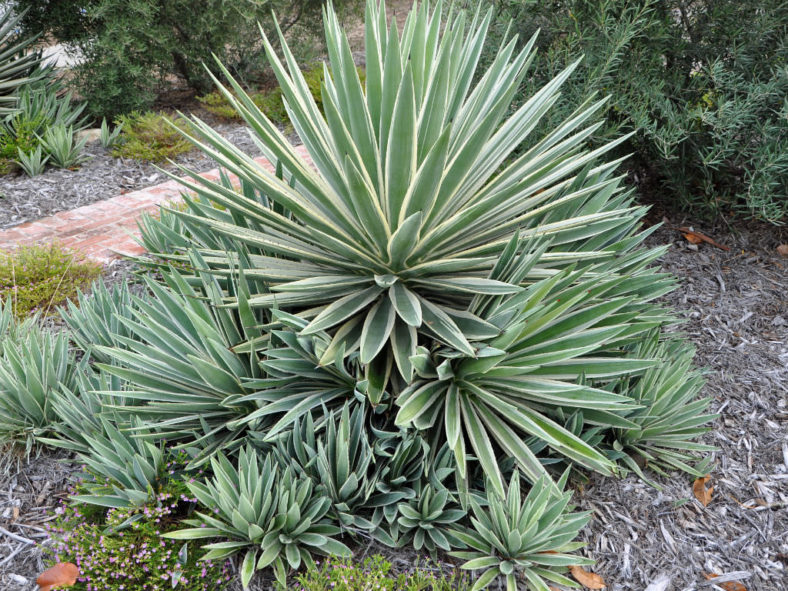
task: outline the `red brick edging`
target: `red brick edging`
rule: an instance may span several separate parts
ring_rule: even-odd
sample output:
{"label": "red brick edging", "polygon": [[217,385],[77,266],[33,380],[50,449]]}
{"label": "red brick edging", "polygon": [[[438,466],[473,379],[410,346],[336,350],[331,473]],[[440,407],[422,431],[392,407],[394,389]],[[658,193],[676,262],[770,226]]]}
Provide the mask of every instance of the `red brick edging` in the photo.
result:
{"label": "red brick edging", "polygon": [[[0,251],[7,251],[19,246],[57,242],[97,262],[106,263],[115,258],[142,254],[144,250],[134,239],[139,235],[137,220],[143,212],[153,213],[163,204],[178,201],[182,193],[188,190],[173,179],[164,183],[100,201],[68,211],[60,212],[48,217],[0,231]],[[200,174],[204,178],[216,181],[220,178],[219,169],[214,169]],[[255,160],[273,173],[273,166],[267,159],[261,157]],[[304,146],[298,146],[295,151],[303,158],[310,162]]]}

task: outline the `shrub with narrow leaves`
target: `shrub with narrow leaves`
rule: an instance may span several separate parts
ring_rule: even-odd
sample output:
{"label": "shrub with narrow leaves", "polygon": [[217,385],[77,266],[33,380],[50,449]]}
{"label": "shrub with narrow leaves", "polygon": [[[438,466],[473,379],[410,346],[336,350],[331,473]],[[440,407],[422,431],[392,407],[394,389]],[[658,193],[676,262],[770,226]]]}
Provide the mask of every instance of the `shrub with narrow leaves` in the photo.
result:
{"label": "shrub with narrow leaves", "polygon": [[42,72],[36,71],[42,60],[42,53],[38,51],[29,51],[30,46],[36,41],[37,36],[25,36],[20,39],[15,32],[25,13],[16,15],[8,6],[2,6],[0,17],[0,117],[16,112],[18,95],[20,88],[39,77]]}
{"label": "shrub with narrow leaves", "polygon": [[76,301],[68,300],[64,308],[59,309],[60,314],[70,331],[70,336],[77,346],[95,361],[107,363],[111,360],[110,356],[98,350],[98,346],[123,348],[123,339],[131,338],[134,333],[125,325],[139,307],[133,302],[127,283],[108,288],[103,281],[96,281],[90,287],[89,293],[78,292]]}
{"label": "shrub with narrow leaves", "polygon": [[[396,424],[447,442],[455,454],[460,476],[468,478],[468,457],[478,461],[501,493],[503,489],[496,448],[513,457],[531,481],[540,478],[546,470],[522,439],[534,436],[571,462],[608,475],[617,468],[614,461],[555,420],[565,409],[582,409],[586,420],[607,428],[637,428],[627,417],[637,405],[629,395],[605,391],[604,384],[627,375],[636,380],[660,359],[638,356],[635,345],[644,335],[672,319],[651,301],[673,287],[671,279],[648,266],[662,251],[639,249],[645,234],[637,231],[642,208],[635,207],[614,172],[617,162],[600,163],[598,159],[618,142],[588,152],[583,145],[596,126],[587,123],[605,101],[583,104],[572,117],[542,138],[529,136],[574,68],[572,64],[506,120],[506,109],[532,58],[533,39],[520,52],[509,42],[474,86],[478,54],[490,17],[477,15],[469,26],[462,15],[452,16],[441,37],[440,16],[423,5],[410,19],[403,38],[388,32],[383,14],[372,1],[367,6],[367,66],[365,87],[361,86],[346,39],[332,11],[325,14],[331,74],[323,80],[323,118],[287,48],[283,64],[269,46],[269,56],[295,126],[315,165],[304,163],[285,138],[235,82],[224,92],[258,136],[266,155],[278,163],[285,174],[270,174],[198,120],[189,125],[198,145],[266,198],[266,203],[196,175],[184,183],[201,201],[174,215],[190,227],[234,241],[236,250],[205,249],[203,238],[191,243],[218,277],[240,264],[243,274],[267,281],[265,290],[238,298],[226,284],[226,304],[276,311],[294,316],[277,336],[299,348],[312,339],[329,345],[313,347],[321,369],[344,365],[349,375],[364,375],[357,387],[374,407],[396,409]],[[255,395],[277,410],[276,392],[260,381]],[[506,158],[524,144],[532,146],[514,161]],[[306,388],[313,372],[305,369],[298,386]]]}
{"label": "shrub with narrow leaves", "polygon": [[[165,472],[166,458],[163,448],[145,440],[145,436],[150,434],[139,422],[129,425],[130,429],[120,430],[107,419],[101,418],[102,430],[84,437],[88,451],[80,456],[87,467],[88,475],[81,485],[86,493],[72,496],[75,501],[107,507],[139,507],[154,499],[169,478]],[[132,428],[135,436],[129,433]]]}
{"label": "shrub with narrow leaves", "polygon": [[[312,430],[312,446],[306,449],[302,442],[302,437],[310,437],[295,424],[290,438],[292,442],[287,448],[297,450],[290,460],[318,485],[331,500],[329,516],[344,527],[370,530],[375,527],[365,516],[368,501],[375,489],[376,479],[372,467],[375,458],[365,426],[365,409],[357,404],[351,413],[347,404],[339,413],[332,413],[326,417],[324,431],[318,438],[314,437],[314,424],[309,413],[304,422],[305,430]],[[288,464],[287,456],[280,452],[280,457]]]}

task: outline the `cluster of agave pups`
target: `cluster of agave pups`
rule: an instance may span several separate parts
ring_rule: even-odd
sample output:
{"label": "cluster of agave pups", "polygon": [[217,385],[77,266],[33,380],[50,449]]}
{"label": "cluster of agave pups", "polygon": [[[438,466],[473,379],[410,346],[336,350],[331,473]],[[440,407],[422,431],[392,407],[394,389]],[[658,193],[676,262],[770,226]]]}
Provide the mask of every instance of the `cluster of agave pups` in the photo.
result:
{"label": "cluster of agave pups", "polygon": [[702,474],[692,455],[708,448],[692,441],[703,431],[708,400],[696,398],[703,381],[691,367],[692,349],[667,328],[676,320],[654,300],[673,288],[673,279],[650,266],[663,250],[643,248],[642,213],[615,171],[619,161],[603,161],[616,142],[591,150],[587,147],[605,100],[588,101],[560,126],[539,138],[532,133],[575,67],[569,67],[512,113],[509,106],[534,57],[534,41],[506,40],[485,72],[478,66],[491,14],[455,12],[423,3],[411,12],[401,33],[387,22],[384,5],[366,2],[366,79],[362,85],[347,39],[330,4],[324,12],[328,57],[319,110],[284,39],[279,58],[267,38],[263,39],[294,127],[311,159],[308,163],[231,77],[216,84],[243,118],[276,171],[270,172],[196,118],[190,123],[189,138],[241,182],[211,181],[187,171],[185,206],[141,222],[148,265],[159,270],[144,297],[100,289],[63,313],[75,340],[95,363],[53,402],[60,422],[49,439],[81,453],[95,479],[76,500],[122,507],[144,502],[156,491],[169,448],[184,451],[206,474],[189,485],[201,506],[173,537],[199,541],[213,560],[241,553],[244,586],[259,569],[271,567],[280,581],[318,554],[347,554],[350,539],[450,553],[479,574],[475,590],[503,577],[508,588],[547,591],[549,583],[572,585],[566,566],[590,562],[572,552],[581,545],[573,541],[590,516],[572,511],[565,485],[570,475],[682,470]]}

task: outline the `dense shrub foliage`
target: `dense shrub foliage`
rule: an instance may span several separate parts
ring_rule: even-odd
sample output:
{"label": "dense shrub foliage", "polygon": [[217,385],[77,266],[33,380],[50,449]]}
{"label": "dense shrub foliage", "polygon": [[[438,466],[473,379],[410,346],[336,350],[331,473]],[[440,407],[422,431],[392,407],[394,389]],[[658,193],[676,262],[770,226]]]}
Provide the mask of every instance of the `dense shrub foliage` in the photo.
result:
{"label": "dense shrub foliage", "polygon": [[294,591],[363,591],[367,590],[394,591],[465,591],[471,586],[464,576],[455,574],[447,575],[428,563],[418,565],[407,573],[396,573],[390,562],[380,555],[375,555],[358,562],[337,558],[330,558],[296,578],[298,583],[288,587]]}
{"label": "dense shrub foliage", "polygon": [[598,3],[584,0],[551,0],[536,2],[494,0],[497,15],[485,54],[487,62],[493,59],[505,31],[520,33],[521,44],[539,28],[538,52],[531,74],[522,84],[513,104],[521,104],[569,63],[584,55],[577,74],[564,86],[564,96],[542,123],[547,130],[564,120],[580,101],[594,93],[611,96],[601,128],[593,135],[597,146],[632,130],[637,133],[619,149],[624,153],[634,153],[628,164],[652,200],[688,208],[697,216],[741,214],[779,223],[788,216],[788,113],[785,100],[788,95],[788,6],[781,0],[612,0]]}
{"label": "dense shrub foliage", "polygon": [[[260,22],[269,31],[273,29],[272,9],[276,12],[280,26],[294,36],[302,36],[300,45],[306,56],[312,44],[312,33],[319,24],[319,3],[312,0],[287,1],[227,0],[133,0],[45,1],[15,0],[15,7],[30,9],[23,21],[30,32],[48,32],[71,47],[82,62],[76,73],[80,94],[88,100],[88,112],[94,116],[111,118],[137,110],[151,109],[157,90],[168,76],[176,75],[194,89],[204,93],[212,86],[202,63],[212,63],[214,53],[239,77],[259,76],[263,58],[258,26]],[[358,1],[343,0],[333,3],[343,10],[353,6]]]}
{"label": "dense shrub foliage", "polygon": [[[238,554],[241,582],[247,587],[257,570],[269,569],[281,585],[302,565],[315,570],[324,555],[349,556],[355,539],[430,552],[449,551],[478,575],[473,590],[499,582],[544,591],[553,583],[568,585],[567,566],[587,563],[574,539],[590,515],[574,511],[565,487],[571,474],[683,470],[698,475],[706,469],[695,453],[709,450],[694,440],[709,420],[707,399],[696,399],[703,380],[691,369],[692,348],[667,328],[675,319],[654,300],[674,287],[672,279],[649,266],[663,249],[645,250],[639,221],[643,214],[605,156],[625,139],[590,147],[601,125],[589,123],[605,102],[586,101],[552,127],[544,122],[578,63],[570,64],[514,110],[509,109],[534,59],[535,37],[519,49],[515,40],[504,42],[487,68],[478,66],[493,13],[455,13],[441,23],[442,5],[413,10],[401,34],[388,24],[383,7],[370,0],[366,8],[366,78],[362,81],[336,14],[329,5],[324,14],[329,61],[321,85],[322,108],[282,37],[277,46],[262,38],[289,119],[312,159],[306,162],[225,68],[228,85],[218,89],[255,133],[260,147],[276,167],[269,172],[198,119],[188,123],[184,135],[241,180],[234,185],[227,174],[213,182],[187,170],[185,205],[140,222],[149,257],[139,262],[158,272],[145,279],[146,296],[103,290],[63,312],[87,361],[67,383],[53,385],[46,398],[54,408],[46,435],[32,438],[79,452],[88,470],[73,503],[117,509],[116,530],[132,529],[174,481],[186,485],[191,506],[178,507],[179,526],[161,535],[216,563]],[[167,467],[172,453],[182,453],[183,466]],[[16,405],[24,406],[24,391],[14,386]]]}

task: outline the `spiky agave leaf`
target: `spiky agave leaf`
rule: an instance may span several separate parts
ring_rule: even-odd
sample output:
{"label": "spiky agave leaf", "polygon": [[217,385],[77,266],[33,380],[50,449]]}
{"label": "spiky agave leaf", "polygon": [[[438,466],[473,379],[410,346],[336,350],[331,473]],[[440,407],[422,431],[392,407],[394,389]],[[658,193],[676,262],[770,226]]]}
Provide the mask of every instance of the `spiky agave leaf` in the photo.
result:
{"label": "spiky agave leaf", "polygon": [[365,410],[363,406],[355,404],[351,413],[351,405],[346,403],[342,408],[323,417],[322,424],[316,433],[311,411],[302,420],[296,419],[289,435],[278,442],[276,453],[277,458],[282,465],[293,467],[297,472],[311,479],[331,500],[330,517],[344,528],[368,530],[374,529],[374,525],[367,517],[369,499],[375,489],[377,473],[371,468],[375,459],[365,422]]}
{"label": "spiky agave leaf", "polygon": [[[624,391],[615,393],[594,386],[624,375],[640,373],[658,363],[651,351],[627,351],[641,336],[668,319],[659,309],[642,301],[633,294],[640,284],[641,274],[637,268],[613,274],[603,265],[595,265],[589,273],[569,267],[534,283],[516,295],[479,298],[472,305],[486,321],[500,328],[501,335],[485,340],[474,358],[446,348],[429,351],[421,346],[411,358],[417,378],[399,394],[397,423],[428,430],[443,425],[447,442],[454,451],[462,477],[466,475],[466,442],[470,446],[493,484],[502,493],[503,487],[495,445],[515,460],[532,483],[546,474],[544,465],[524,439],[533,436],[570,461],[601,472],[613,470],[612,460],[560,423],[563,414],[574,409],[582,410],[585,422],[605,427],[636,428],[625,416],[638,406]],[[522,249],[520,255],[514,241],[492,274],[515,280],[532,269],[544,250],[544,245]],[[647,271],[644,275],[654,282],[661,279]]]}
{"label": "spiky agave leaf", "polygon": [[122,431],[106,418],[102,416],[101,421],[102,430],[83,437],[88,450],[79,456],[87,467],[90,476],[81,483],[86,493],[72,496],[74,501],[106,507],[139,507],[154,499],[168,477],[165,470],[165,454],[162,446],[144,440],[144,436],[151,432],[138,420],[133,421],[131,427],[136,432],[133,437],[127,429]]}
{"label": "spiky agave leaf", "polygon": [[108,288],[103,281],[97,281],[92,284],[88,294],[79,292],[76,303],[69,300],[64,308],[58,310],[70,332],[71,337],[80,349],[97,362],[108,363],[112,360],[110,356],[97,350],[95,346],[114,347],[123,347],[118,337],[125,338],[133,338],[133,334],[126,326],[120,318],[129,319],[137,308],[132,301],[128,285],[125,283]]}
{"label": "spiky agave leaf", "polygon": [[[67,385],[61,384],[60,388],[51,393],[51,404],[54,414],[59,418],[54,425],[54,437],[38,437],[41,443],[86,454],[91,452],[89,437],[101,436],[105,432],[102,418],[109,418],[112,425],[124,428],[130,426],[112,411],[107,411],[106,407],[130,406],[134,401],[125,399],[122,395],[125,385],[122,379],[102,371],[95,372],[86,368],[78,374],[73,390]],[[115,392],[110,395],[102,395],[97,392]]]}
{"label": "spiky agave leaf", "polygon": [[0,115],[5,115],[16,112],[16,108],[18,100],[18,92],[21,87],[38,78],[35,71],[42,61],[42,53],[38,51],[25,51],[37,40],[37,36],[19,39],[15,31],[24,14],[15,15],[11,9],[3,6],[0,16]]}
{"label": "spiky agave leaf", "polygon": [[[507,591],[517,591],[518,579],[527,581],[527,587],[533,591],[549,591],[548,582],[577,587],[575,582],[560,573],[571,565],[590,564],[594,561],[570,553],[584,545],[572,541],[590,518],[590,513],[568,513],[571,492],[556,493],[556,488],[545,476],[535,483],[525,498],[521,497],[519,472],[515,471],[503,497],[499,495],[496,488],[489,483],[484,506],[475,497],[470,500],[473,515],[471,521],[473,528],[456,528],[450,533],[468,549],[451,552],[452,556],[467,560],[460,568],[482,572],[473,587],[473,591],[484,589],[500,576],[506,580]],[[563,488],[568,473],[565,473],[558,486],[559,490]]]}
{"label": "spiky agave leaf", "polygon": [[330,499],[314,486],[309,478],[299,477],[292,468],[282,469],[276,465],[270,453],[263,460],[253,448],[242,448],[236,468],[223,454],[217,454],[211,461],[213,476],[204,483],[194,482],[189,484],[190,490],[204,507],[217,508],[212,514],[197,512],[197,517],[183,522],[194,527],[165,534],[165,537],[186,540],[223,537],[226,541],[205,544],[205,559],[223,558],[245,550],[241,571],[242,584],[246,589],[255,571],[272,566],[279,582],[284,586],[287,568],[297,569],[303,563],[314,566],[312,554],[350,556],[349,549],[333,537],[341,530],[324,519],[331,505]]}
{"label": "spiky agave leaf", "polygon": [[643,473],[636,459],[645,460],[647,467],[666,476],[666,470],[681,470],[699,477],[707,473],[708,460],[702,460],[696,467],[691,464],[699,459],[692,454],[714,451],[715,447],[693,441],[708,430],[703,426],[715,419],[720,415],[706,413],[712,398],[696,398],[705,383],[700,372],[692,369],[693,347],[684,341],[673,338],[661,342],[658,333],[654,333],[640,343],[637,353],[661,359],[660,365],[645,372],[643,376],[634,378],[626,377],[610,385],[610,390],[626,392],[641,407],[626,417],[637,425],[637,429],[616,429],[613,436],[615,449],[625,452],[623,458],[625,465],[643,477]]}
{"label": "spiky agave leaf", "polygon": [[[29,455],[37,438],[51,434],[59,419],[52,405],[53,394],[63,387],[76,391],[79,374],[87,372],[87,358],[77,362],[74,352],[70,350],[68,336],[64,333],[53,334],[34,324],[19,323],[28,330],[23,334],[12,320],[6,329],[8,334],[0,343],[0,444],[12,443],[21,444]],[[11,309],[7,304],[6,311]]]}
{"label": "spiky agave leaf", "polygon": [[[237,444],[247,429],[257,426],[253,419],[245,420],[242,429],[230,423],[236,419],[245,419],[260,407],[254,401],[243,398],[253,391],[244,385],[244,380],[257,378],[263,375],[255,354],[233,352],[233,346],[261,337],[261,319],[249,309],[232,310],[221,307],[223,294],[214,277],[206,274],[198,277],[194,288],[174,268],[163,274],[165,286],[145,278],[151,296],[145,297],[133,296],[117,317],[129,336],[111,335],[119,347],[95,346],[96,351],[112,361],[98,366],[125,383],[121,392],[114,389],[99,391],[106,396],[122,396],[133,404],[107,405],[122,415],[136,417],[155,430],[155,437],[175,441],[182,439],[203,450],[195,462],[204,461],[215,449]],[[72,316],[73,322],[89,331],[89,315]],[[192,266],[199,269],[203,264],[198,255],[192,259]],[[243,286],[242,279],[233,285]]]}
{"label": "spiky agave leaf", "polygon": [[[324,15],[331,70],[324,83],[325,118],[320,114],[286,45],[284,65],[264,40],[294,123],[316,168],[309,167],[243,92],[231,101],[258,135],[263,152],[284,167],[285,179],[267,172],[197,120],[191,127],[199,145],[223,165],[290,213],[283,216],[240,194],[196,176],[185,184],[203,199],[260,224],[256,230],[210,215],[181,212],[182,219],[266,252],[270,259],[258,258],[255,269],[269,280],[272,292],[251,297],[250,304],[294,310],[311,320],[301,334],[360,328],[360,363],[369,364],[383,348],[393,348],[399,370],[408,379],[411,371],[407,360],[422,333],[473,356],[478,330],[497,331],[466,310],[473,296],[517,293],[522,287],[489,278],[489,272],[513,234],[554,236],[559,243],[569,243],[600,232],[625,229],[638,213],[626,204],[605,210],[603,198],[576,217],[536,227],[547,214],[573,202],[585,203],[602,191],[616,194],[615,179],[605,178],[614,165],[603,165],[584,187],[555,199],[572,182],[572,176],[612,145],[588,155],[578,149],[594,128],[582,128],[602,103],[587,104],[565,125],[534,145],[526,156],[504,166],[507,157],[524,141],[575,66],[568,68],[508,120],[503,121],[509,103],[532,58],[533,39],[517,53],[514,41],[507,43],[476,87],[471,88],[490,15],[477,16],[468,27],[464,16],[451,16],[440,36],[440,6],[431,14],[426,3],[409,18],[401,41],[394,27],[387,33],[384,12],[373,1],[367,4],[367,80],[362,89],[346,39],[330,6]],[[541,261],[546,267],[564,259],[556,251]],[[582,253],[584,259],[606,258],[607,254],[594,251]]]}

